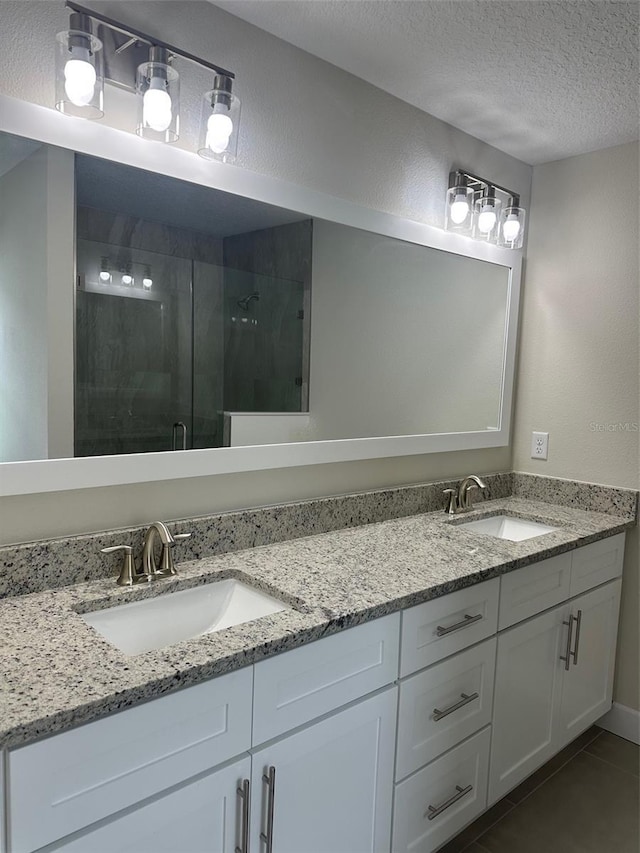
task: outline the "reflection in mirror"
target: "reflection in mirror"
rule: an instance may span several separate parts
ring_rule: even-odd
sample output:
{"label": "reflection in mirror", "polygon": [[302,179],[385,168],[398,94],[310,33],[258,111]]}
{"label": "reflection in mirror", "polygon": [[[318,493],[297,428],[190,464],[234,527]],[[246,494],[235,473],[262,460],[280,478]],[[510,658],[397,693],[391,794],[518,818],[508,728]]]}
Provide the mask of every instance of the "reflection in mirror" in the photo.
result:
{"label": "reflection in mirror", "polygon": [[0,412],[0,461],[387,436],[496,431],[501,425],[510,288],[510,268],[333,223],[217,190],[0,133],[0,355],[3,405]]}

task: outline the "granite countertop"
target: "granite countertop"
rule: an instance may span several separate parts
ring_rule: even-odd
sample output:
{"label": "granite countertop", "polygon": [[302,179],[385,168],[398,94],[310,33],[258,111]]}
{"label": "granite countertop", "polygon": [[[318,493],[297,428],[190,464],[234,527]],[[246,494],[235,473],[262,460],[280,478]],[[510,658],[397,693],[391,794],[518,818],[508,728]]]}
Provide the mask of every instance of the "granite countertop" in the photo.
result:
{"label": "granite countertop", "polygon": [[[635,523],[627,517],[586,511],[515,497],[485,502],[476,511],[452,518],[441,512],[411,516],[181,563],[178,576],[149,586],[119,589],[111,578],[0,600],[0,747],[14,747],[249,664],[370,619],[414,605],[628,529]],[[199,585],[225,577],[236,577],[286,600],[291,608],[263,618],[154,651],[128,657],[101,638],[78,614],[103,607]],[[503,512],[549,524],[559,530],[518,543],[460,529],[460,522]]]}

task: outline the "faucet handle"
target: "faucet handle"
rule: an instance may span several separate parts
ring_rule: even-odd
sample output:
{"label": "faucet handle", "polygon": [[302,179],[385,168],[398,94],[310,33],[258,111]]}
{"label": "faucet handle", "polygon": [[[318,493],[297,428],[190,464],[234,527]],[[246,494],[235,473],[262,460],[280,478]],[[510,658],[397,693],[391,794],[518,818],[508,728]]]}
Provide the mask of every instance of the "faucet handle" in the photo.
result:
{"label": "faucet handle", "polygon": [[445,508],[445,512],[452,515],[456,514],[458,505],[457,498],[457,494],[456,490],[450,488],[443,490],[443,494],[447,497],[447,505]]}
{"label": "faucet handle", "polygon": [[116,582],[121,586],[131,586],[142,581],[149,580],[146,576],[140,575],[136,572],[133,557],[133,548],[129,545],[118,545],[116,546],[111,546],[100,549],[101,553],[108,554],[120,551],[124,553],[120,574]]}
{"label": "faucet handle", "polygon": [[191,532],[177,534],[172,534],[172,538],[170,542],[162,545],[162,549],[159,567],[154,574],[161,577],[177,574],[173,560],[172,547],[180,541],[188,539],[192,536]]}

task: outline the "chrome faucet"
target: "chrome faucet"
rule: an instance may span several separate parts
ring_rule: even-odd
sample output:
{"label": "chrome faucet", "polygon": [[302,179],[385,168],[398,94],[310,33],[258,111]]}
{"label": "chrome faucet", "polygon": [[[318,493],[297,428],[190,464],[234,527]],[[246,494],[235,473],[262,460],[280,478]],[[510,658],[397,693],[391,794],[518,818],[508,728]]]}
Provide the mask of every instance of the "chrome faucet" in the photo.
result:
{"label": "chrome faucet", "polygon": [[447,506],[444,511],[450,514],[456,514],[469,511],[473,508],[472,501],[472,495],[475,490],[479,488],[486,495],[488,496],[489,490],[486,484],[476,475],[470,475],[463,479],[459,485],[457,490],[453,489],[447,489],[443,492],[448,498]]}
{"label": "chrome faucet", "polygon": [[[159,521],[152,523],[146,531],[143,548],[142,561],[142,572],[148,579],[168,576],[177,574],[173,560],[172,549],[176,542],[190,537],[191,533],[178,534],[172,535],[164,523]],[[160,540],[162,547],[159,564],[155,564],[154,551],[154,546],[156,535]]]}

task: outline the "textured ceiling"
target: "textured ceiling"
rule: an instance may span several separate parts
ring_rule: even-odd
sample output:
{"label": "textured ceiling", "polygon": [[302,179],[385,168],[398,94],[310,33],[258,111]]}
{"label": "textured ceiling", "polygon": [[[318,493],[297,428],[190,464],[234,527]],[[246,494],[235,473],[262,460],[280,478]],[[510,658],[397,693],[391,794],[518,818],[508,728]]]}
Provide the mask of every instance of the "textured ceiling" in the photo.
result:
{"label": "textured ceiling", "polygon": [[[639,114],[638,34],[640,2],[623,0],[313,0],[211,0],[217,6],[363,79],[413,105],[532,165],[638,139]],[[274,81],[274,85],[286,85],[286,81]]]}

